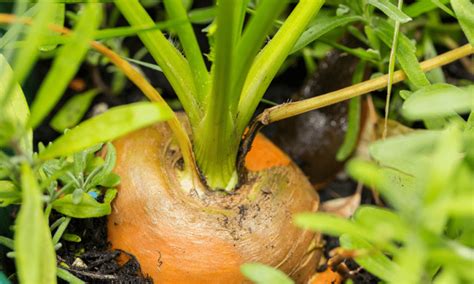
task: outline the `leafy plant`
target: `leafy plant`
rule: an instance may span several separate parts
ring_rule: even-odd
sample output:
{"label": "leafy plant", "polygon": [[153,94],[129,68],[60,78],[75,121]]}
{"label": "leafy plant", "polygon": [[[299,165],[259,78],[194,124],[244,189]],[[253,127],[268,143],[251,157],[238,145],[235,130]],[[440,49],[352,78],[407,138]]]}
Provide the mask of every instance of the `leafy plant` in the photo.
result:
{"label": "leafy plant", "polygon": [[[0,237],[0,243],[12,250],[8,256],[15,257],[20,282],[55,283],[56,275],[68,281],[79,281],[65,270],[56,267],[54,250],[71,237],[64,234],[71,218],[89,218],[109,215],[119,177],[112,173],[116,158],[113,144],[102,145],[125,134],[160,121],[167,121],[179,145],[184,161],[184,172],[203,182],[212,190],[234,191],[239,182],[238,163],[239,148],[255,111],[271,81],[285,65],[287,56],[303,56],[309,71],[317,68],[316,59],[329,48],[339,49],[362,59],[353,83],[362,81],[365,69],[388,74],[324,96],[268,109],[256,119],[265,124],[382,88],[388,84],[390,102],[391,85],[408,78],[404,90],[394,87],[395,102],[406,98],[401,112],[406,120],[421,119],[430,130],[376,143],[370,148],[375,162],[353,161],[347,169],[354,177],[379,190],[394,209],[390,210],[368,207],[361,208],[351,222],[320,213],[296,216],[296,224],[340,236],[344,247],[359,252],[356,261],[383,280],[413,283],[426,279],[448,282],[452,279],[473,280],[466,268],[472,264],[470,238],[472,226],[466,219],[471,216],[469,182],[473,179],[472,152],[472,85],[465,88],[448,85],[439,66],[473,53],[473,46],[452,46],[464,33],[472,45],[474,25],[470,13],[474,6],[466,0],[438,1],[422,0],[402,7],[403,0],[396,5],[387,0],[334,0],[330,1],[302,0],[290,5],[288,1],[221,0],[211,7],[188,11],[190,1],[163,0],[168,20],[156,24],[138,0],[117,0],[109,24],[115,26],[120,11],[131,26],[98,29],[103,19],[102,5],[89,0],[77,14],[66,10],[66,5],[43,0],[31,6],[18,0],[14,15],[0,14],[0,21],[12,24],[0,40],[3,55],[0,62],[0,206],[21,205],[14,229],[15,239]],[[94,65],[114,63],[115,93],[123,87],[123,71],[153,103],[143,102],[115,108],[79,124],[97,91],[93,89],[70,100],[51,122],[53,127],[64,134],[50,145],[33,148],[33,130],[41,124],[61,98],[69,83],[85,60]],[[190,136],[160,95],[130,63],[163,72],[179,98],[191,125]],[[53,63],[31,104],[31,114],[21,87],[37,60],[46,54],[53,55]],[[354,149],[360,127],[360,99],[354,98],[351,103],[348,134],[338,159],[346,159]],[[255,264],[242,266],[242,272],[254,281],[291,282],[286,277],[274,269]],[[157,64],[142,62],[139,56],[130,57],[120,38],[137,35]],[[206,30],[211,48],[209,54],[203,56],[192,23],[209,24]],[[339,41],[343,32],[349,33],[363,44],[363,48],[346,46]],[[441,13],[458,18],[459,24],[447,27],[441,22]],[[436,57],[435,43],[455,50]],[[412,41],[420,27],[426,29],[422,43]],[[176,47],[164,34],[164,30],[178,37],[180,46]],[[387,104],[386,116],[399,116],[398,109]],[[285,20],[279,20],[286,7],[292,8]],[[57,211],[62,217],[51,221],[51,210]],[[74,30],[65,29],[66,18],[72,21]],[[409,258],[410,250],[419,250],[418,258]],[[470,112],[467,122],[458,112]],[[429,60],[420,64],[419,59],[423,56]],[[99,56],[108,57],[99,63]],[[403,71],[394,71],[397,64]],[[423,73],[435,68],[432,74]],[[92,47],[97,53],[87,52]]]}
{"label": "leafy plant", "polygon": [[[472,265],[472,243],[469,239],[473,232],[471,219],[473,212],[472,182],[474,175],[471,158],[473,135],[470,120],[460,123],[448,123],[443,130],[421,130],[405,136],[395,137],[373,143],[369,149],[374,162],[358,160],[351,161],[348,166],[348,171],[353,177],[378,190],[389,204],[391,209],[386,209],[370,206],[362,206],[356,212],[352,220],[346,220],[323,213],[297,215],[294,220],[298,225],[315,230],[321,230],[329,234],[339,236],[343,247],[347,249],[356,251],[356,261],[373,274],[390,283],[419,283],[425,281],[433,281],[437,283],[473,282],[473,273],[466,268]],[[435,103],[431,97],[433,86],[415,95],[409,97],[404,105],[411,109],[411,102],[417,100],[423,101],[423,106],[410,113],[410,118],[425,119],[427,106],[439,109],[438,117],[442,117],[444,113],[452,113],[454,108],[440,100]],[[465,110],[472,110],[472,93],[469,101],[464,101]],[[440,97],[451,100],[451,93],[443,93]],[[458,90],[457,94],[462,96],[462,91]],[[445,86],[437,86],[440,90]]]}
{"label": "leafy plant", "polygon": [[[49,112],[65,89],[70,79],[76,72],[89,46],[87,35],[93,32],[98,22],[101,6],[87,6],[77,25],[76,36],[67,39],[58,50],[55,61],[36,97],[31,114],[22,90],[17,81],[25,77],[28,71],[27,66],[32,66],[37,57],[38,50],[47,51],[55,49],[55,45],[42,46],[42,37],[48,37],[52,34],[40,32],[53,17],[56,25],[64,12],[64,4],[38,3],[24,13],[29,15],[32,10],[39,10],[35,19],[36,25],[26,33],[26,38],[31,44],[20,49],[13,61],[21,66],[12,70],[4,56],[0,54],[0,114],[1,129],[0,134],[0,207],[15,205],[21,205],[14,227],[14,239],[0,236],[0,244],[11,250],[7,255],[15,259],[19,281],[26,283],[55,283],[57,276],[76,283],[82,282],[65,270],[56,267],[55,251],[61,247],[63,241],[78,240],[78,236],[64,235],[71,218],[90,218],[104,216],[111,212],[111,203],[116,193],[115,187],[119,182],[119,177],[111,172],[115,164],[115,152],[112,144],[108,144],[103,158],[97,155],[102,146],[96,138],[90,137],[85,146],[69,147],[69,152],[56,159],[42,157],[58,150],[53,147],[45,151],[45,147],[40,144],[38,153],[33,152],[33,138],[32,131]],[[110,140],[124,132],[170,117],[158,104],[140,103],[115,109],[97,118],[104,123],[108,121],[126,120],[128,127],[119,129],[109,129]],[[12,28],[1,40],[14,38],[13,31],[20,32]],[[50,218],[51,209],[63,216],[56,219]],[[79,129],[71,133],[81,134]]]}

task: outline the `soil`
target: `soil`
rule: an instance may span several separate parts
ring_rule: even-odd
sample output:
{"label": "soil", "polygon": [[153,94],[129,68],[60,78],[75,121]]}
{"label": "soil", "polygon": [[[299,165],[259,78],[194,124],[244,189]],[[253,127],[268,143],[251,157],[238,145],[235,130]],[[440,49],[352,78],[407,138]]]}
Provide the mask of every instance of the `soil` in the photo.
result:
{"label": "soil", "polygon": [[140,266],[135,257],[125,252],[117,250],[110,250],[110,246],[107,239],[107,217],[102,218],[80,219],[72,219],[67,231],[68,233],[75,234],[81,237],[82,241],[78,243],[63,241],[63,247],[57,251],[57,255],[59,263],[65,263],[69,267],[61,266],[81,279],[90,283],[152,283],[151,279],[144,277],[141,273]]}

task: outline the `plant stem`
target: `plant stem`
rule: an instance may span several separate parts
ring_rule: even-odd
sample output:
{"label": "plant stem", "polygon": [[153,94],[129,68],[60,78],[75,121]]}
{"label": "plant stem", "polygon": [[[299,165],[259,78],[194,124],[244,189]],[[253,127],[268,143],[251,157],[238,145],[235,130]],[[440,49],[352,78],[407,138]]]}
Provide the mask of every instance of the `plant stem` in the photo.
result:
{"label": "plant stem", "polygon": [[[390,101],[393,82],[393,74],[395,70],[396,53],[397,49],[398,41],[398,37],[400,29],[400,21],[396,21],[395,24],[394,33],[392,42],[392,46],[390,54],[388,70],[387,94],[386,97],[385,109],[384,124],[382,137],[383,141],[386,138],[388,126],[388,120]],[[401,10],[403,5],[403,0],[398,0],[398,9]]]}
{"label": "plant stem", "polygon": [[176,30],[185,54],[191,68],[197,89],[198,101],[202,102],[208,94],[208,88],[210,81],[210,77],[207,69],[199,46],[191,24],[189,20],[184,6],[183,5],[182,1],[170,0],[165,0],[164,2],[166,10],[172,19],[188,19],[183,24],[179,24],[174,27]]}
{"label": "plant stem", "polygon": [[240,25],[242,0],[219,1],[217,13],[217,25],[215,49],[215,59],[212,72],[212,91],[206,102],[205,115],[202,122],[195,132],[195,151],[198,164],[206,179],[207,183],[211,189],[220,189],[233,188],[236,182],[232,177],[236,176],[235,165],[239,141],[235,128],[235,114],[232,110],[239,100],[239,93],[232,88],[233,76],[233,67],[236,59],[234,53],[240,34],[238,29]]}
{"label": "plant stem", "polygon": [[248,72],[251,67],[255,57],[263,44],[269,32],[273,25],[275,20],[287,5],[287,0],[274,1],[272,0],[265,0],[260,3],[255,12],[250,19],[241,38],[238,43],[235,56],[239,58],[235,63],[234,71],[235,77],[235,81],[232,87],[240,93],[245,82]]}
{"label": "plant stem", "polygon": [[238,112],[240,116],[238,121],[237,130],[238,133],[243,133],[256,109],[256,108],[264,93],[275,76],[279,69],[301,34],[304,30],[310,21],[316,14],[324,3],[324,0],[301,0],[294,9],[271,41],[263,48],[254,61],[246,78],[239,104]]}
{"label": "plant stem", "polygon": [[[171,44],[161,31],[157,30],[153,30],[139,33],[140,38],[163,71],[179,98],[190,120],[193,125],[199,123],[202,117],[201,107],[198,100],[197,91],[192,72],[189,64],[179,51]],[[137,0],[115,0],[115,4],[130,24],[135,27],[146,27],[155,24],[146,11]]]}
{"label": "plant stem", "polygon": [[[319,96],[266,109],[266,110],[255,119],[265,125],[310,111],[334,104],[351,98],[365,94],[386,87],[388,80],[388,74],[380,77],[365,81],[361,83]],[[426,72],[447,64],[474,53],[474,46],[467,44],[463,46],[447,52],[425,61],[420,64],[422,70]],[[407,79],[406,74],[400,70],[393,73],[393,84],[397,83]]]}

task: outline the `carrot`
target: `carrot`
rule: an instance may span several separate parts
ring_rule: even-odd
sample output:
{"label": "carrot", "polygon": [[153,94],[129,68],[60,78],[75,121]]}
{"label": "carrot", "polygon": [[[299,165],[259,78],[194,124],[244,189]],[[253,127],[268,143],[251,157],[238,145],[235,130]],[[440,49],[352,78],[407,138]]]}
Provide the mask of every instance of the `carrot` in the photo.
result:
{"label": "carrot", "polygon": [[144,273],[150,275],[156,283],[241,283],[246,281],[240,272],[240,265],[247,262],[259,262],[279,268],[298,282],[306,282],[312,274],[320,258],[320,250],[313,248],[318,234],[299,229],[292,225],[292,214],[304,211],[317,211],[320,200],[309,182],[299,168],[278,148],[262,135],[258,135],[246,161],[250,171],[244,184],[232,194],[214,192],[198,195],[180,175],[179,160],[180,156],[167,124],[161,123],[130,134],[114,142],[117,153],[116,173],[122,177],[118,195],[113,204],[113,213],[109,216],[108,227],[109,239],[113,247],[128,251],[137,257]]}
{"label": "carrot", "polygon": [[316,273],[310,280],[307,284],[341,284],[343,279],[341,275],[339,273],[335,272],[328,268],[325,271]]}
{"label": "carrot", "polygon": [[271,141],[261,134],[257,134],[252,144],[252,146],[249,152],[245,158],[245,167],[250,171],[258,172],[259,171],[278,166],[288,166],[291,161],[289,157],[282,151],[271,142]]}

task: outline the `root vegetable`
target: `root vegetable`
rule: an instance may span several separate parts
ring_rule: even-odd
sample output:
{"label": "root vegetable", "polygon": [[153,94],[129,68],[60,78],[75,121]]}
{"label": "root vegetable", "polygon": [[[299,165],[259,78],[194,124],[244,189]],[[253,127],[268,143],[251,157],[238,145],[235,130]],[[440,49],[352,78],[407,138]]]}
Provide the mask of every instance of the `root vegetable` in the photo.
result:
{"label": "root vegetable", "polygon": [[204,190],[202,195],[192,189],[180,173],[180,154],[167,124],[161,123],[132,133],[114,143],[117,153],[117,164],[115,172],[122,177],[118,195],[113,205],[113,213],[109,216],[108,231],[112,246],[134,254],[138,259],[145,274],[149,275],[158,283],[241,283],[246,281],[239,271],[241,264],[248,262],[260,262],[282,270],[299,283],[307,281],[316,268],[321,252],[316,242],[320,237],[316,234],[296,228],[292,223],[292,215],[298,212],[318,210],[319,198],[302,172],[282,151],[261,135],[257,135],[254,145],[245,160],[249,172],[243,184],[232,194]]}

